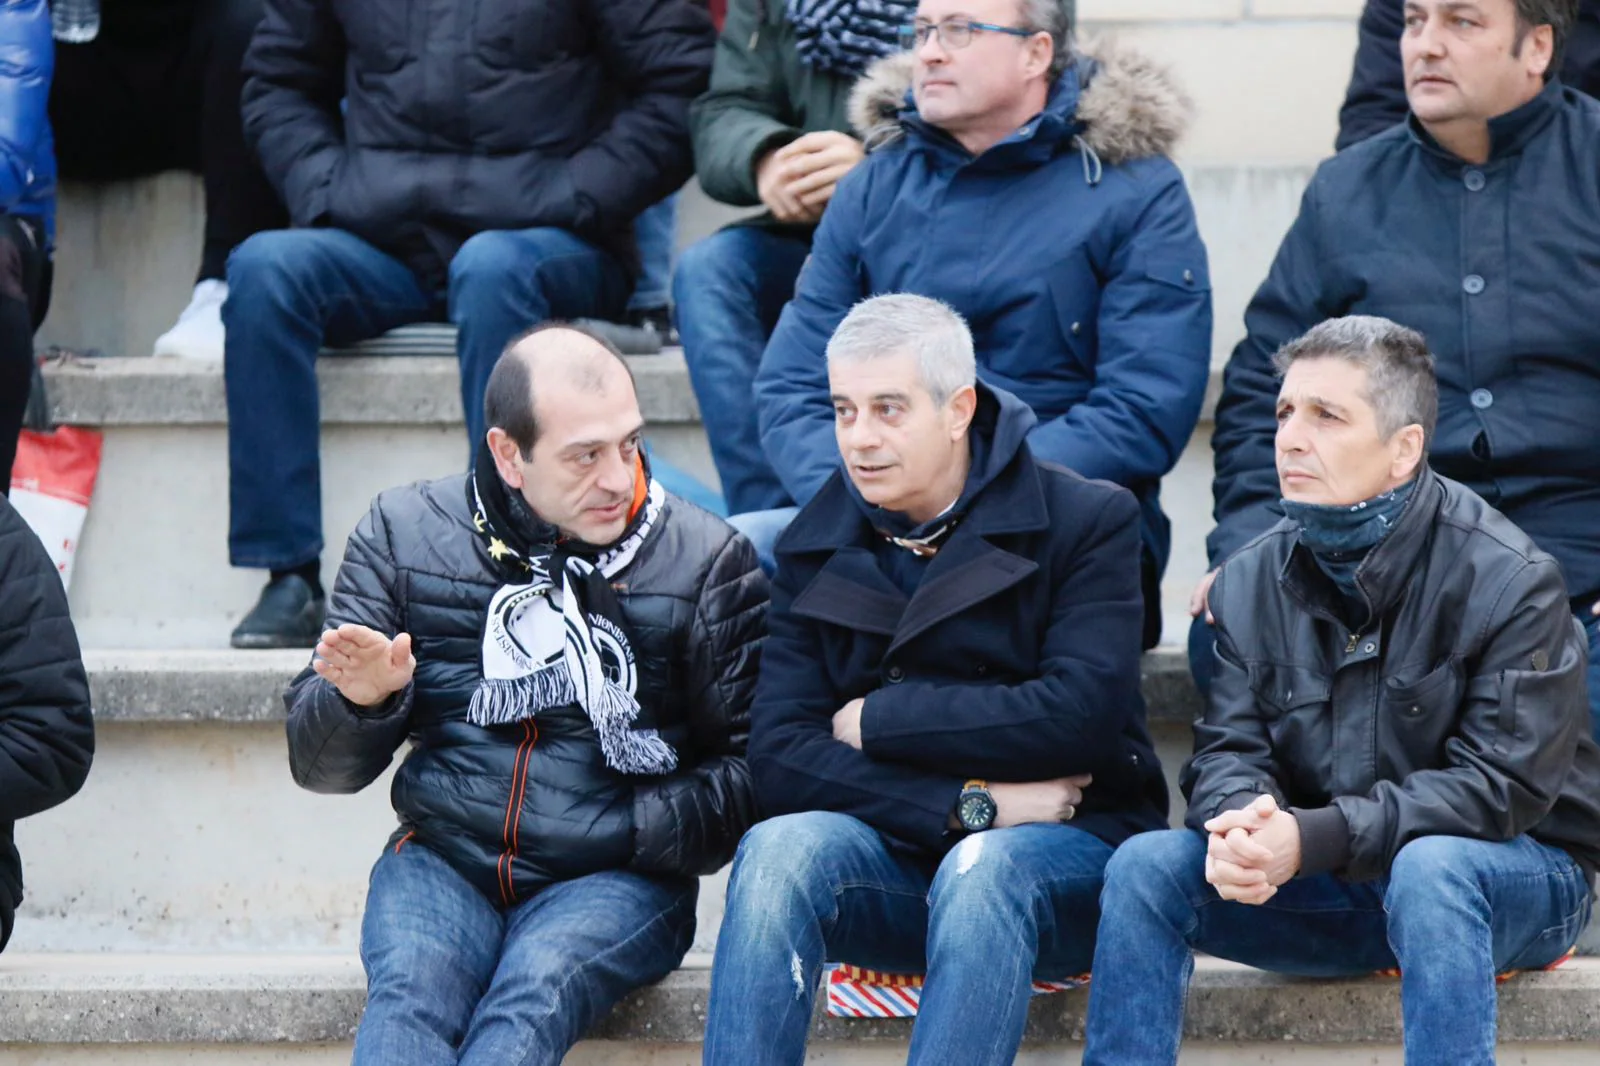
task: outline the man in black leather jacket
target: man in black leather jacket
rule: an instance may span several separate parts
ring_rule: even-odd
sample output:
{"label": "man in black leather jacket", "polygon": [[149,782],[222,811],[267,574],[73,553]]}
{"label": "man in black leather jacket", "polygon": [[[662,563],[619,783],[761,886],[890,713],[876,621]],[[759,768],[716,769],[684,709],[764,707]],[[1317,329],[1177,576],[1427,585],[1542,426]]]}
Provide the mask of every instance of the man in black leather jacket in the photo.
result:
{"label": "man in black leather jacket", "polygon": [[1217,632],[1215,684],[1181,783],[1189,799],[1188,828],[1133,838],[1108,866],[1085,1063],[1128,1065],[1175,1062],[1192,950],[1302,975],[1351,975],[1399,966],[1407,1063],[1493,1064],[1496,973],[1546,965],[1565,956],[1586,924],[1600,848],[1600,754],[1588,730],[1584,641],[1555,561],[1485,501],[1425,465],[1439,406],[1434,364],[1421,335],[1381,318],[1356,316],[1328,321],[1279,350],[1276,454],[1285,518],[1227,560],[1210,594]]}
{"label": "man in black leather jacket", "polygon": [[623,995],[674,970],[693,940],[697,877],[726,864],[756,811],[744,753],[768,592],[751,545],[723,522],[664,491],[650,478],[632,376],[616,353],[577,329],[536,329],[510,347],[492,375],[485,403],[490,426],[472,474],[385,491],[350,539],[315,659],[288,691],[290,763],[297,782],[317,792],[355,792],[377,779],[405,739],[413,745],[392,783],[399,824],[373,871],[361,939],[370,997],[356,1042],[356,1064],[554,1063]]}

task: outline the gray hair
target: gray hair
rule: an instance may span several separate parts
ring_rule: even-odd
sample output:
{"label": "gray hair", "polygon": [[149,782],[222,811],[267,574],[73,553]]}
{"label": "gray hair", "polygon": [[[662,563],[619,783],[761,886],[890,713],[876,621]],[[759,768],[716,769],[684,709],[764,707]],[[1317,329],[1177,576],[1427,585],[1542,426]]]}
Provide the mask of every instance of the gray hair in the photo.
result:
{"label": "gray hair", "polygon": [[[1069,63],[1071,54],[1071,34],[1073,18],[1075,11],[1075,0],[1018,0],[1018,10],[1023,26],[1032,31],[1050,33],[1053,45],[1053,58],[1047,73],[1048,82],[1053,84]],[[1560,0],[1543,0],[1548,3]]]}
{"label": "gray hair", "polygon": [[1375,410],[1378,433],[1386,441],[1406,425],[1417,424],[1423,428],[1425,455],[1432,442],[1438,415],[1438,390],[1434,358],[1422,334],[1381,317],[1356,315],[1326,320],[1298,338],[1282,346],[1272,359],[1280,379],[1294,362],[1308,358],[1338,358],[1367,371],[1367,398]]}
{"label": "gray hair", "polygon": [[976,383],[976,363],[973,339],[964,319],[955,310],[938,300],[905,292],[872,297],[856,303],[831,336],[826,348],[828,364],[861,362],[887,355],[910,353],[916,358],[921,382],[936,405],[943,407],[958,390]]}

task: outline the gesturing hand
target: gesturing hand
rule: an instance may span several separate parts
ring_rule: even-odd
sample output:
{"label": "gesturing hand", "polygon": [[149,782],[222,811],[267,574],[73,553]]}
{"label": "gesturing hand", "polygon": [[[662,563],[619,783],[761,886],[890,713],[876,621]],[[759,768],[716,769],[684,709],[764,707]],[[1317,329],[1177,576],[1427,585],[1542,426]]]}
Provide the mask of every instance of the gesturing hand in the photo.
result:
{"label": "gesturing hand", "polygon": [[346,624],[323,633],[316,647],[312,666],[317,674],[332,683],[345,698],[356,705],[366,707],[376,706],[403,688],[411,681],[416,665],[409,634],[401,633],[392,640],[371,628],[355,624]]}

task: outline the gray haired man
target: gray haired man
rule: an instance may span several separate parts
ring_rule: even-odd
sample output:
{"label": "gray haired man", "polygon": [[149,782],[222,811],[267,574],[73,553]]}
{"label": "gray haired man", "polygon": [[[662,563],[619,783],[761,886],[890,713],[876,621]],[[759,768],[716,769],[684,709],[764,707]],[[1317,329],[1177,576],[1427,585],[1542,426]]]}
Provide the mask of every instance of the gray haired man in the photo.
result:
{"label": "gray haired man", "polygon": [[1167,789],[1146,733],[1138,682],[1142,608],[1138,503],[1130,491],[1036,461],[1028,440],[1036,416],[1019,399],[976,381],[972,336],[951,308],[921,296],[889,295],[862,301],[845,317],[826,348],[839,469],[777,541],[778,569],[748,754],[759,799],[770,819],[747,833],[738,850],[713,972],[704,1060],[730,1066],[802,1063],[819,976],[827,959],[926,978],[911,1047],[911,1062],[980,1066],[1013,1062],[1026,1020],[1031,982],[1082,974],[1092,958],[1102,872],[1115,847],[1132,834],[1166,825]]}
{"label": "gray haired man", "polygon": [[1108,864],[1084,1063],[1123,1066],[1176,1062],[1194,950],[1297,976],[1345,976],[1399,967],[1407,1066],[1493,1066],[1496,973],[1547,965],[1567,954],[1587,922],[1600,841],[1600,754],[1588,732],[1584,641],[1555,561],[1482,499],[1425,465],[1439,407],[1434,362],[1420,334],[1380,318],[1355,316],[1324,322],[1278,351],[1276,458],[1284,519],[1228,559],[1210,593],[1216,629],[1216,678],[1181,782],[1189,801],[1187,827],[1131,840]]}

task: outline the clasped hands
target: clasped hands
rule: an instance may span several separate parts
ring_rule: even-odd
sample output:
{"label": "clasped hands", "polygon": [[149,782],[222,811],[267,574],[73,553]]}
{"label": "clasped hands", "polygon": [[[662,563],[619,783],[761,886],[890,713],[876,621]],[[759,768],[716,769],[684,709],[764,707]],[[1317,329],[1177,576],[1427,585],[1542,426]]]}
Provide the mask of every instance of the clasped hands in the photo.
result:
{"label": "clasped hands", "polygon": [[865,155],[861,143],[847,134],[834,131],[816,131],[804,135],[764,156],[756,166],[757,191],[760,199],[778,221],[792,223],[813,223],[819,220],[838,183]]}
{"label": "clasped hands", "polygon": [[1280,809],[1271,795],[1261,795],[1244,808],[1223,813],[1205,823],[1204,827],[1209,835],[1205,871],[1207,881],[1215,887],[1222,899],[1254,905],[1265,903],[1275,894],[1279,886],[1291,879],[1299,869],[1301,860],[1301,839],[1298,821],[1293,814]]}

